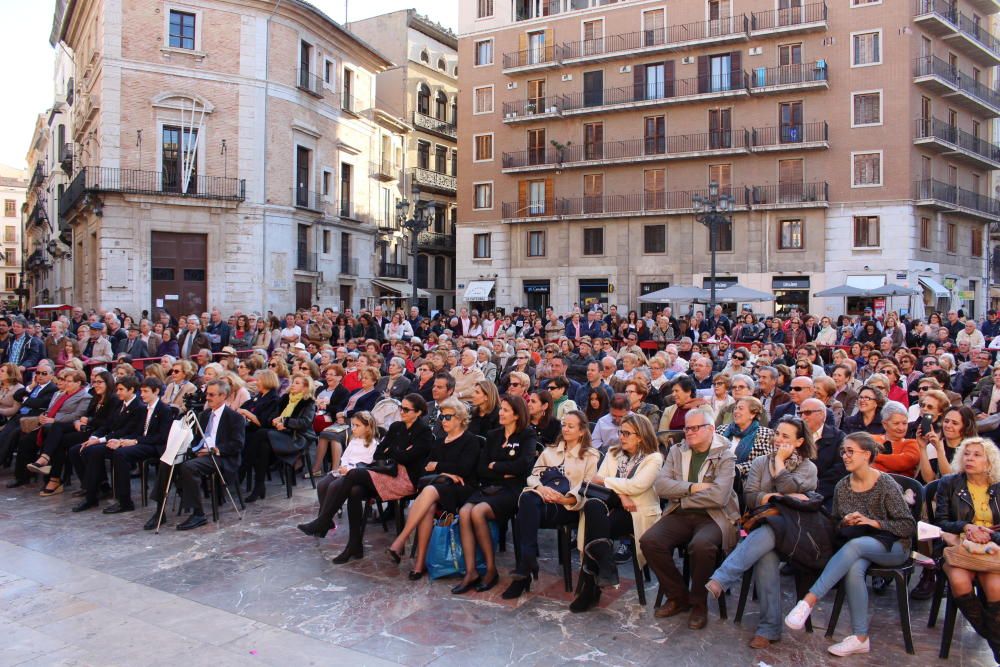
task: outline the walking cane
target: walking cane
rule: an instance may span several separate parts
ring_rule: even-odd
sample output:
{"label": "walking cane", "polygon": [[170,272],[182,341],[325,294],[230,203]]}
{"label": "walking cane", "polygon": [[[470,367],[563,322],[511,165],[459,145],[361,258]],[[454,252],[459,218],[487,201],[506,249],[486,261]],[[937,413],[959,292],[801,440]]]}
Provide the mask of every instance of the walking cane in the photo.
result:
{"label": "walking cane", "polygon": [[[225,480],[214,454],[210,449],[209,457],[212,461],[222,486],[226,493],[229,500],[238,516],[239,520],[243,520],[243,515],[240,511]],[[188,412],[183,418],[189,425],[199,436],[203,441],[205,437],[204,432],[199,422],[193,412]]]}

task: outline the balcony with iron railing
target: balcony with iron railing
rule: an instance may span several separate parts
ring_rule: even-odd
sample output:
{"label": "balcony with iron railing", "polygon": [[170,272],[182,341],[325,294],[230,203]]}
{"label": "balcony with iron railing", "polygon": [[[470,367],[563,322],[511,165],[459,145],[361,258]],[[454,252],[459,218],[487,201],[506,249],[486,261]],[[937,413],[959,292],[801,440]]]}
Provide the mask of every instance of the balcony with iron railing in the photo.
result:
{"label": "balcony with iron railing", "polygon": [[976,11],[986,15],[1000,13],[1000,0],[967,0],[967,3],[973,11]]}
{"label": "balcony with iron railing", "polygon": [[341,108],[343,111],[355,116],[363,116],[366,108],[361,99],[346,93],[340,93]]}
{"label": "balcony with iron railing", "polygon": [[32,208],[27,221],[28,225],[34,224],[40,226],[48,223],[48,214],[46,208],[46,204],[44,198],[38,198]]}
{"label": "balcony with iron railing", "polygon": [[342,275],[355,276],[359,276],[359,262],[358,258],[345,257],[341,257],[339,272]]}
{"label": "balcony with iron railing", "polygon": [[296,208],[319,213],[325,212],[328,204],[325,198],[320,192],[304,187],[293,187],[291,190],[291,199],[292,205]]}
{"label": "balcony with iron railing", "polygon": [[35,189],[37,187],[41,187],[44,183],[46,176],[45,168],[40,161],[35,167],[32,173],[32,175],[29,181],[29,190]]}
{"label": "balcony with iron railing", "polygon": [[243,179],[196,175],[190,176],[185,186],[183,177],[174,170],[156,172],[127,169],[96,167],[83,167],[70,183],[59,202],[60,217],[66,214],[88,193],[114,193],[138,195],[168,196],[207,200],[242,202],[246,197],[246,185]]}
{"label": "balcony with iron railing", "polygon": [[945,0],[915,0],[914,22],[933,34],[940,36],[942,40],[978,63],[991,67],[1000,64],[1000,40],[985,27],[980,19],[971,17],[960,11],[956,3]]}
{"label": "balcony with iron railing", "polygon": [[564,0],[518,0],[513,3],[514,15],[514,20],[517,22],[536,19],[558,14],[561,12],[561,2]]}
{"label": "balcony with iron railing", "polygon": [[560,47],[556,45],[540,45],[538,46],[503,54],[503,74],[510,74],[521,72],[537,71],[560,66]]}
{"label": "balcony with iron railing", "polygon": [[296,87],[312,96],[319,98],[323,98],[324,83],[323,78],[305,69],[300,68],[296,70]]}
{"label": "balcony with iron railing", "polygon": [[716,46],[729,42],[747,40],[750,23],[748,17],[742,14],[722,19],[701,21],[685,24],[604,36],[599,38],[562,43],[555,55],[564,64],[570,64],[605,61],[618,58],[649,55],[709,43]]}
{"label": "balcony with iron railing", "polygon": [[991,222],[1000,222],[1000,200],[983,195],[940,181],[929,179],[916,181],[914,185],[914,198],[918,205],[924,205],[934,207],[955,214],[961,214]]}
{"label": "balcony with iron railing", "polygon": [[452,233],[444,233],[428,231],[424,231],[419,233],[417,237],[417,247],[422,250],[455,252],[455,235]]}
{"label": "balcony with iron railing", "polygon": [[457,128],[455,124],[415,111],[413,112],[413,124],[415,128],[434,134],[453,141],[457,141]]}
{"label": "balcony with iron railing", "polygon": [[412,184],[418,186],[423,190],[434,192],[447,195],[455,195],[457,192],[457,179],[453,176],[445,173],[417,167],[411,168]]}
{"label": "balcony with iron railing", "polygon": [[628,164],[655,161],[689,159],[726,155],[737,155],[755,152],[790,151],[829,148],[829,128],[825,121],[748,129],[743,128],[658,137],[626,139],[617,141],[584,143],[557,148],[542,148],[502,153],[502,169],[504,173],[533,172],[567,168],[582,168],[603,165]]}
{"label": "balcony with iron railing", "polygon": [[752,35],[757,36],[771,34],[787,34],[820,30],[826,30],[828,26],[828,13],[825,1],[802,6],[768,10],[752,13],[750,30]]}
{"label": "balcony with iron railing", "polygon": [[383,261],[379,261],[379,277],[385,278],[406,279],[408,278],[408,265],[403,263],[395,263]]}
{"label": "balcony with iron railing", "polygon": [[59,147],[59,159],[60,165],[64,172],[68,175],[72,173],[74,153],[74,144],[70,142],[67,142]]}
{"label": "balcony with iron railing", "polygon": [[935,150],[952,159],[964,162],[972,167],[987,170],[1000,169],[1000,148],[990,142],[939,119],[915,119],[914,143]]}
{"label": "balcony with iron railing", "polygon": [[744,70],[735,70],[729,73],[653,82],[640,85],[635,84],[601,90],[580,92],[561,96],[558,108],[563,115],[574,115],[696,101],[745,95],[749,92],[749,78]]}
{"label": "balcony with iron railing", "polygon": [[936,56],[924,56],[914,60],[914,81],[918,84],[975,113],[991,118],[1000,116],[1000,92],[977,80],[974,76],[960,71]]}
{"label": "balcony with iron railing", "polygon": [[384,158],[380,161],[374,161],[370,163],[370,174],[372,178],[382,181],[386,181],[399,180],[400,176],[399,169],[393,166],[391,159]]}
{"label": "balcony with iron railing", "polygon": [[[503,222],[535,221],[628,216],[633,217],[660,215],[681,215],[694,213],[693,196],[708,197],[708,189],[669,192],[650,192],[588,196],[530,201],[503,202],[502,207]],[[720,193],[730,196],[735,212],[753,209],[811,208],[828,206],[829,200],[828,184],[824,182],[752,186],[732,186],[720,188]]]}
{"label": "balcony with iron railing", "polygon": [[750,80],[751,92],[755,94],[766,93],[783,93],[796,90],[804,90],[820,88],[829,88],[827,65],[826,60],[819,60],[812,63],[802,63],[770,67],[762,67],[754,68],[751,72]]}

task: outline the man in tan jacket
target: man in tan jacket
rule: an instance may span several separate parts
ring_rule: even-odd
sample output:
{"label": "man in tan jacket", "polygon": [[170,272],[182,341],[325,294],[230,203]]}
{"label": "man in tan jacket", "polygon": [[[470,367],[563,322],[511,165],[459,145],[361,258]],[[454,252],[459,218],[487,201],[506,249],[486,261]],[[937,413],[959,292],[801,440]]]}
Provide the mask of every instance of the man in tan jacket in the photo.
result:
{"label": "man in tan jacket", "polygon": [[477,353],[471,349],[467,348],[462,351],[459,366],[453,369],[450,373],[455,380],[456,387],[454,395],[461,400],[469,400],[472,396],[473,389],[478,382],[485,380],[484,374],[475,366],[477,359]]}

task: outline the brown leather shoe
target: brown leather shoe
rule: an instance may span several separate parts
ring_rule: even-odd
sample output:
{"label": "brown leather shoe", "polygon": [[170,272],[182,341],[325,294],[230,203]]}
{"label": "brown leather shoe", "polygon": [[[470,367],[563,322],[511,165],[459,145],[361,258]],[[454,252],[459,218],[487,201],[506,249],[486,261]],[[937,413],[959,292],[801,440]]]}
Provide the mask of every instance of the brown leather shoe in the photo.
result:
{"label": "brown leather shoe", "polygon": [[689,603],[670,599],[665,604],[655,611],[654,616],[657,618],[668,618],[692,609]]}
{"label": "brown leather shoe", "polygon": [[707,608],[703,607],[693,607],[689,617],[688,626],[690,629],[697,630],[703,629],[707,624]]}
{"label": "brown leather shoe", "polygon": [[771,640],[762,636],[755,635],[749,643],[749,646],[754,649],[764,649],[770,647],[771,644],[776,642],[778,640]]}

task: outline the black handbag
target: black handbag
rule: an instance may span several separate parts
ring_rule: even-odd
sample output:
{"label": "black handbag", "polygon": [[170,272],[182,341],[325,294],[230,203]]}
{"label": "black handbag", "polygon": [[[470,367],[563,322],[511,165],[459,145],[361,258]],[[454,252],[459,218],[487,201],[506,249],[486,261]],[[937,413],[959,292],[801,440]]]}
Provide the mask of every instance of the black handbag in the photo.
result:
{"label": "black handbag", "polygon": [[368,470],[371,472],[382,474],[394,477],[398,474],[398,467],[396,462],[390,459],[375,459],[370,463],[359,463],[356,467]]}
{"label": "black handbag", "polygon": [[[583,494],[585,498],[599,500],[605,504],[609,510],[612,509],[623,507],[618,493],[604,486],[595,485],[588,481],[583,488]],[[636,472],[644,457],[636,460],[627,473],[624,479],[631,479]]]}
{"label": "black handbag", "polygon": [[558,467],[554,466],[550,466],[543,470],[539,478],[543,486],[550,488],[559,493],[566,496],[570,489],[570,483],[567,477],[562,473]]}

